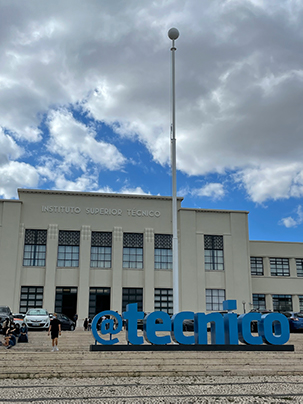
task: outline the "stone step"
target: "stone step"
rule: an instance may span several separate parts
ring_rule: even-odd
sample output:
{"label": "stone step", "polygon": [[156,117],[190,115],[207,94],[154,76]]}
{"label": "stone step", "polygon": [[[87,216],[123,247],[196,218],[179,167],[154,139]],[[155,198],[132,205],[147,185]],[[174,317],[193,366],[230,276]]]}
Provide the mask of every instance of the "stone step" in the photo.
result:
{"label": "stone step", "polygon": [[[210,351],[198,352],[182,351],[174,352],[92,352],[88,349],[94,342],[91,332],[85,332],[81,329],[73,332],[63,332],[59,340],[59,352],[51,352],[51,341],[46,332],[29,332],[29,344],[19,344],[8,350],[0,346],[0,378],[6,378],[67,377],[95,377],[118,376],[149,376],[164,375],[168,376],[219,375],[240,375],[244,376],[263,375],[303,375],[303,352],[302,345],[303,334],[292,334],[289,343],[295,344],[295,352],[214,352]],[[121,344],[125,344],[125,335],[123,330],[118,336]]]}

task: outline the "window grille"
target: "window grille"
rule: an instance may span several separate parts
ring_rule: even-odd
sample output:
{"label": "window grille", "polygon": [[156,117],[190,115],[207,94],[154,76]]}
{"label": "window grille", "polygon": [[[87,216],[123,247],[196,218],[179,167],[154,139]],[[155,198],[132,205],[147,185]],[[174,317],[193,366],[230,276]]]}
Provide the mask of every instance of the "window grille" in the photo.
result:
{"label": "window grille", "polygon": [[270,262],[271,274],[273,276],[288,276],[290,275],[289,260],[288,258],[270,258]]}
{"label": "window grille", "polygon": [[156,269],[172,269],[172,235],[160,234],[155,234],[154,251],[155,270]]}
{"label": "window grille", "polygon": [[24,252],[23,261],[23,266],[45,266],[46,260],[46,254],[47,234],[47,230],[36,230],[26,229],[25,234]]}
{"label": "window grille", "polygon": [[90,266],[93,268],[111,268],[112,243],[112,232],[92,232],[91,249],[91,259]]}
{"label": "window grille", "polygon": [[205,270],[224,270],[224,266],[223,243],[223,236],[205,235],[204,238],[204,244],[205,266]]}
{"label": "window grille", "polygon": [[266,308],[265,294],[253,294],[253,308],[257,310],[265,310]]}
{"label": "window grille", "polygon": [[170,315],[174,314],[173,313],[173,289],[169,289],[157,288],[155,290],[154,302],[154,306],[155,310],[163,311],[168,313]]}
{"label": "window grille", "polygon": [[34,308],[42,308],[43,306],[43,287],[29,286],[22,286],[21,289],[20,301],[20,305],[19,312],[25,314],[29,309]]}
{"label": "window grille", "polygon": [[278,294],[280,295],[272,295],[273,303],[273,310],[276,311],[292,311],[292,296],[290,295],[282,295]]}
{"label": "window grille", "polygon": [[251,275],[262,275],[264,274],[263,269],[263,258],[261,257],[250,257]]}
{"label": "window grille", "polygon": [[296,260],[297,276],[299,277],[303,277],[303,259],[296,259]]}
{"label": "window grille", "polygon": [[126,312],[126,306],[127,304],[136,303],[138,304],[138,311],[142,311],[143,309],[143,288],[123,288],[122,295],[122,312]]}
{"label": "window grille", "polygon": [[80,235],[80,231],[59,231],[59,235],[58,258],[58,267],[79,267],[79,255]]}
{"label": "window grille", "polygon": [[225,290],[223,289],[206,289],[206,310],[209,311],[222,311],[223,309],[223,302],[225,299]]}
{"label": "window grille", "polygon": [[123,268],[139,269],[143,269],[143,234],[139,233],[124,233],[123,238]]}

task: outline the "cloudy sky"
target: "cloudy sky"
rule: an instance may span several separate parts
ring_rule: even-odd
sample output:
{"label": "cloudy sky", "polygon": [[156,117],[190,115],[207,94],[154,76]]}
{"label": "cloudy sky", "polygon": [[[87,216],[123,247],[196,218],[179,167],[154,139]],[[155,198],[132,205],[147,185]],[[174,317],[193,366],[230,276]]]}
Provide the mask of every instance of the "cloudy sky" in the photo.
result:
{"label": "cloudy sky", "polygon": [[8,199],[17,197],[17,188],[29,188],[171,195],[170,158],[170,41],[166,35],[170,27],[177,27],[181,33],[176,45],[177,143],[178,195],[184,197],[182,207],[249,210],[250,239],[303,241],[303,2],[299,0],[86,0],[29,0],[21,4],[19,0],[0,0],[0,197]]}

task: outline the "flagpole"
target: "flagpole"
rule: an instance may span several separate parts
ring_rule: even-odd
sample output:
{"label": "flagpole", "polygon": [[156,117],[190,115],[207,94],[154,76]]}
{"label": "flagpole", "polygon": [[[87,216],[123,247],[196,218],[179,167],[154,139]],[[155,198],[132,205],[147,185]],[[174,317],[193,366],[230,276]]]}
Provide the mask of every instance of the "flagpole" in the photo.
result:
{"label": "flagpole", "polygon": [[179,31],[175,28],[171,28],[168,32],[168,36],[172,41],[171,53],[172,81],[172,95],[171,106],[172,110],[171,133],[171,158],[172,180],[172,217],[173,239],[172,248],[173,246],[173,310],[174,314],[179,313],[179,280],[178,257],[178,237],[177,214],[177,195],[176,172],[176,148],[175,125],[175,52],[176,50],[175,45],[175,41],[179,36]]}

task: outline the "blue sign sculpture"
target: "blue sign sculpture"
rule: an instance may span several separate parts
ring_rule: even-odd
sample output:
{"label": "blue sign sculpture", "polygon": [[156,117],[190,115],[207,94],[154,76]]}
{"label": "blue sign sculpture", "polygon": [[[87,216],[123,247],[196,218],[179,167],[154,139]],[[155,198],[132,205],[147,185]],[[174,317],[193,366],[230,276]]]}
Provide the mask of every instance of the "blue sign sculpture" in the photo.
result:
{"label": "blue sign sculpture", "polygon": [[[259,313],[251,313],[243,314],[238,317],[236,313],[230,312],[237,308],[236,300],[227,300],[223,302],[223,309],[229,311],[225,315],[215,312],[207,314],[203,313],[196,313],[189,311],[180,312],[170,317],[167,313],[160,311],[156,311],[149,314],[144,317],[144,313],[137,310],[137,304],[128,304],[126,310],[123,314],[123,319],[126,323],[126,338],[127,342],[133,345],[140,345],[144,343],[144,339],[148,342],[155,345],[165,345],[169,344],[173,341],[178,344],[187,345],[207,345],[207,330],[208,324],[210,324],[211,336],[211,344],[216,345],[236,345],[240,342],[250,345],[260,345],[263,343],[273,345],[283,345],[288,341],[290,336],[289,325],[287,318],[283,315],[279,313],[271,313],[263,315]],[[119,342],[118,338],[112,339],[112,335],[119,333],[122,329],[122,319],[120,315],[113,311],[110,310],[102,312],[95,316],[92,322],[92,332],[96,341],[104,345],[112,345]],[[194,335],[185,335],[183,331],[183,321],[188,319],[194,320]],[[258,335],[256,336],[251,334],[251,321],[258,321]],[[143,336],[138,336],[137,327],[137,321],[143,319]],[[111,339],[105,340],[99,335],[111,334]],[[103,320],[100,328],[98,324],[103,316],[110,316],[111,318]],[[167,332],[167,335],[157,335],[158,331]]]}

